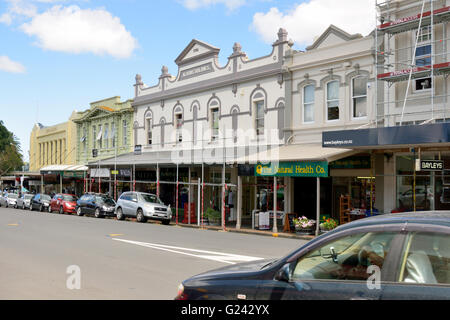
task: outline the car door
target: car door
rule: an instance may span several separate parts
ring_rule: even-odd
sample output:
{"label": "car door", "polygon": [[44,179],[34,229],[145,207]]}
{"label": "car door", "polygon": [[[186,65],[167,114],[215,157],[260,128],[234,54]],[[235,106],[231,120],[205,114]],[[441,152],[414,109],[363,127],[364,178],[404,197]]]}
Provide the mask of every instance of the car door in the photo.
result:
{"label": "car door", "polygon": [[138,202],[137,195],[138,194],[134,192],[130,194],[129,209],[129,215],[132,216],[137,216]]}
{"label": "car door", "polygon": [[33,198],[33,199],[31,203],[32,203],[33,210],[34,209],[38,209],[39,207],[39,200],[41,195],[39,194],[37,195]]}
{"label": "car door", "polygon": [[[380,231],[382,228],[357,228],[340,233],[336,233],[317,242],[312,247],[307,247],[294,256],[287,260],[285,266],[281,268],[274,279],[262,281],[258,291],[256,299],[285,299],[306,300],[310,299],[345,300],[373,300],[380,299],[384,281],[383,272],[391,269],[391,262],[396,248],[401,240],[400,230],[396,226]],[[284,278],[278,275],[285,274]]]}
{"label": "car door", "polygon": [[450,299],[450,228],[441,226],[437,228],[435,226],[411,225],[406,226],[408,232],[404,235],[404,242],[398,257],[396,267],[389,282],[385,286],[381,298],[388,300],[400,299],[411,300],[435,300]]}
{"label": "car door", "polygon": [[126,193],[121,196],[121,205],[123,214],[129,216],[131,211],[131,193]]}

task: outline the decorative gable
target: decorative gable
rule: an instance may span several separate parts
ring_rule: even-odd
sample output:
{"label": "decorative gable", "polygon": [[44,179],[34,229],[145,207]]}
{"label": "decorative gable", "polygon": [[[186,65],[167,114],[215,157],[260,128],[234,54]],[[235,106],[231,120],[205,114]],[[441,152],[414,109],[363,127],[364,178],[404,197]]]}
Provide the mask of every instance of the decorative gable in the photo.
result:
{"label": "decorative gable", "polygon": [[193,39],[177,58],[174,62],[179,66],[184,65],[184,64],[196,61],[204,60],[213,57],[217,57],[219,53],[220,49],[199,40]]}
{"label": "decorative gable", "polygon": [[333,25],[330,25],[321,36],[318,37],[311,46],[307,47],[306,50],[318,49],[334,45],[363,37],[361,34],[354,34],[352,35],[337,27]]}

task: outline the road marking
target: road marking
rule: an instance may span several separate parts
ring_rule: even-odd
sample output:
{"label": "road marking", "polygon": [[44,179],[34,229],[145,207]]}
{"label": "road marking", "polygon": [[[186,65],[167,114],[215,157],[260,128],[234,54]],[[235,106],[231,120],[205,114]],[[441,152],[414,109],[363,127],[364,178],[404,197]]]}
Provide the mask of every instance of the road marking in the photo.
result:
{"label": "road marking", "polygon": [[125,234],[109,234],[110,237],[122,236]]}
{"label": "road marking", "polygon": [[19,224],[8,224],[8,226],[19,226]]}
{"label": "road marking", "polygon": [[128,240],[122,239],[113,238],[113,240],[119,241],[123,242],[137,245],[152,248],[158,250],[166,251],[181,254],[195,257],[203,259],[212,260],[221,262],[229,264],[235,264],[239,262],[247,262],[251,261],[262,260],[263,258],[225,253],[203,250],[187,248],[171,246],[159,244],[148,243]]}

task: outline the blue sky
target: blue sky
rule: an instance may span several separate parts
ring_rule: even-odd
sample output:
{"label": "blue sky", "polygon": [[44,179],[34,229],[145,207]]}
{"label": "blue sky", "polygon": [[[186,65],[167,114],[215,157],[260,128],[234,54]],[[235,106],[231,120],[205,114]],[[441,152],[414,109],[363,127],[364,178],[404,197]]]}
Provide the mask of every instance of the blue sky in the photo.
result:
{"label": "blue sky", "polygon": [[163,65],[168,65],[170,73],[177,74],[177,69],[174,60],[194,37],[220,48],[219,62],[225,64],[235,42],[240,43],[250,59],[271,53],[271,45],[279,28],[284,27],[295,42],[294,49],[302,49],[308,45],[332,23],[350,33],[368,34],[375,25],[375,14],[373,9],[374,0],[141,0],[0,0],[0,118],[11,131],[19,138],[25,160],[28,160],[29,136],[35,122],[48,126],[67,121],[73,110],[86,110],[91,102],[118,95],[124,100],[132,98],[134,78],[137,73],[141,74],[145,85],[155,85]]}

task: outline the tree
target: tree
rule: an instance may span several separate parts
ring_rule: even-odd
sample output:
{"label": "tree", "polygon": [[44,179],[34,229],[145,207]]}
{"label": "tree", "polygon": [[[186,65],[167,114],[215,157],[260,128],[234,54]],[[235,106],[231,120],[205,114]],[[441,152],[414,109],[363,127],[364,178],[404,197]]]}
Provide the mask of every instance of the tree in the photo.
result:
{"label": "tree", "polygon": [[0,120],[0,175],[13,171],[21,169],[23,165],[23,161],[19,142],[16,136],[11,132],[4,126],[3,121]]}

